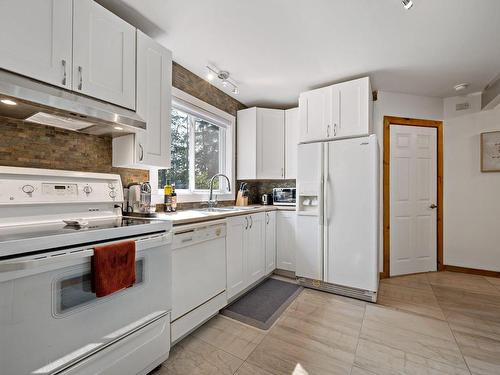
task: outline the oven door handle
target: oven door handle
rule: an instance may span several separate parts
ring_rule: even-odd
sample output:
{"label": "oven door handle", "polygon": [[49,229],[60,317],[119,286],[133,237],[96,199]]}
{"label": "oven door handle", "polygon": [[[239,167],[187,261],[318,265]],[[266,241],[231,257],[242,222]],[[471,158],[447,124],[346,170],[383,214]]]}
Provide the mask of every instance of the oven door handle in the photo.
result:
{"label": "oven door handle", "polygon": [[[42,255],[38,254],[31,257],[18,260],[12,260],[0,261],[0,273],[27,270],[63,262],[71,261],[77,259],[85,258],[93,256],[94,252],[94,248],[82,248],[78,249],[70,249],[48,253]],[[169,233],[136,239],[136,251],[141,251],[150,248],[171,243],[173,234]],[[121,241],[113,241],[117,243]]]}

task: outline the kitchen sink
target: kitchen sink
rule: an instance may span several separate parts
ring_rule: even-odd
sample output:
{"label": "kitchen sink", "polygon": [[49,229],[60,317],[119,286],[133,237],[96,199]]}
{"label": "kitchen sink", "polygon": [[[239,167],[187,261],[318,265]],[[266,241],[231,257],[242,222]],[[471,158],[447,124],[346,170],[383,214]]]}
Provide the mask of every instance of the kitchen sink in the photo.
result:
{"label": "kitchen sink", "polygon": [[218,207],[204,208],[198,209],[195,211],[210,212],[234,212],[250,210],[255,209],[255,207],[241,206],[227,206],[225,207]]}

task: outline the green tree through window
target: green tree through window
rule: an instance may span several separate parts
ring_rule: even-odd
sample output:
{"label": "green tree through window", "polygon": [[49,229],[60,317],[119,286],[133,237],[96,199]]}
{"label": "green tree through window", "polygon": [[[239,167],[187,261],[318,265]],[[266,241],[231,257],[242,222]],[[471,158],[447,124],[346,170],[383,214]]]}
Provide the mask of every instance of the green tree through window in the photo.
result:
{"label": "green tree through window", "polygon": [[[225,164],[225,155],[226,129],[210,122],[205,119],[187,113],[172,107],[171,134],[171,169],[158,170],[158,188],[162,190],[168,179],[175,184],[176,189],[197,190],[208,190],[210,178],[215,174],[223,172]],[[215,180],[213,189],[219,189],[219,180]]]}

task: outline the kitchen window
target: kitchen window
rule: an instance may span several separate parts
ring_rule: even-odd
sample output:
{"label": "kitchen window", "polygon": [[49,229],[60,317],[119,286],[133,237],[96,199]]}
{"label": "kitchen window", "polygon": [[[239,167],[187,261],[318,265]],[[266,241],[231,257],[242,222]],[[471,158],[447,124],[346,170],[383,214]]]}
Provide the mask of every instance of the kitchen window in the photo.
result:
{"label": "kitchen window", "polygon": [[[203,201],[208,199],[209,183],[211,177],[219,172],[226,175],[234,182],[232,171],[234,156],[234,131],[234,117],[211,106],[179,90],[174,90],[174,96],[172,101],[171,122],[171,168],[151,170],[151,181],[153,186],[157,186],[159,195],[163,195],[163,188],[168,180],[175,185],[179,202]],[[227,189],[227,181],[222,178],[214,180],[214,193],[218,195],[218,200],[225,200],[234,199],[234,194]]]}

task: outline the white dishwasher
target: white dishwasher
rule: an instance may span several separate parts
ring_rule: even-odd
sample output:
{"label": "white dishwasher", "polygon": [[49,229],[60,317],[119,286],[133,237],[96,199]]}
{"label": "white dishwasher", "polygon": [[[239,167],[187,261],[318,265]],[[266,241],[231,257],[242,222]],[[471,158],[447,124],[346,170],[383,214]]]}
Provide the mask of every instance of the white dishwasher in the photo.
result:
{"label": "white dishwasher", "polygon": [[209,222],[174,227],[173,232],[172,255],[172,309],[171,316],[172,322],[171,329],[172,343],[174,344],[214,315],[222,308],[227,305],[226,286],[226,220],[218,220]]}

